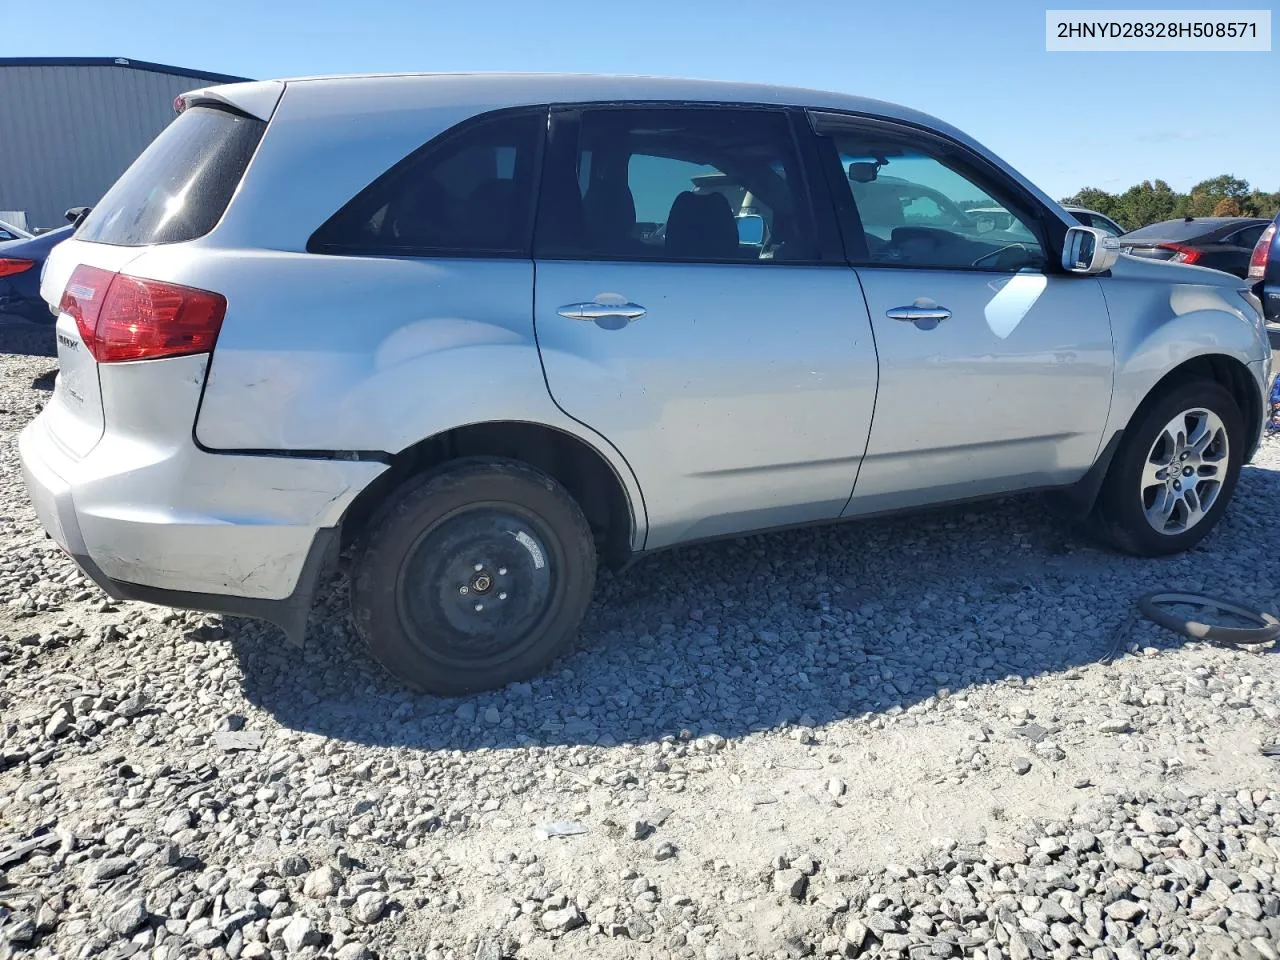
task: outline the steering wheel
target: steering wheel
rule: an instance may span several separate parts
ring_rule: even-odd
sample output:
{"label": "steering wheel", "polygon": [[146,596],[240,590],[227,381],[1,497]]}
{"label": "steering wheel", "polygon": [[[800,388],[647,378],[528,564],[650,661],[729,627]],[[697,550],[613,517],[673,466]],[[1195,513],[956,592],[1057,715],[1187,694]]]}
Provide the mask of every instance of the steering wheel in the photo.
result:
{"label": "steering wheel", "polygon": [[[983,255],[972,261],[972,266],[979,267],[986,261],[997,259],[997,265],[1010,266],[1017,262],[1029,262],[1031,258],[1027,246],[1021,243],[1012,243]],[[1021,261],[1012,261],[1005,259],[1000,259],[1012,251],[1018,251],[1022,256]]]}

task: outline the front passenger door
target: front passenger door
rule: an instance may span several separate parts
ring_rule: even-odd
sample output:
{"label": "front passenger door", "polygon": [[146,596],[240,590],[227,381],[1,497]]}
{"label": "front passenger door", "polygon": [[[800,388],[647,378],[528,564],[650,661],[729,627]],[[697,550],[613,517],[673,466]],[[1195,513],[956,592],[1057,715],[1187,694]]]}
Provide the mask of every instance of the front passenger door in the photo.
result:
{"label": "front passenger door", "polygon": [[1098,278],[1069,275],[1057,268],[1043,231],[1014,192],[988,167],[957,144],[888,122],[822,120],[820,145],[838,208],[843,211],[848,251],[864,292],[880,358],[880,384],[868,450],[846,516],[1071,483],[1088,471],[1100,447],[1111,395],[1113,357],[1110,321]]}

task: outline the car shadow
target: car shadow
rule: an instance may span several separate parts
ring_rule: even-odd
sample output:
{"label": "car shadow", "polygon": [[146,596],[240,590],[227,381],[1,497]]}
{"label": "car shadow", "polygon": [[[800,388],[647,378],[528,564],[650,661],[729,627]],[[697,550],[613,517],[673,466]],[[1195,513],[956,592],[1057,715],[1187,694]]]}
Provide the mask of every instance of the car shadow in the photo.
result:
{"label": "car shadow", "polygon": [[[718,734],[729,739],[787,723],[820,726],[848,717],[905,710],[945,691],[1066,671],[1106,657],[1140,593],[1160,588],[1202,591],[1271,611],[1280,596],[1272,554],[1280,540],[1280,471],[1249,466],[1219,530],[1188,555],[1146,560],[1123,556],[1099,547],[1047,512],[1039,498],[1020,498],[689,547],[648,557],[620,575],[602,574],[576,648],[531,681],[460,699],[415,694],[380,670],[364,653],[346,615],[346,580],[336,578],[313,613],[308,644],[295,649],[270,625],[228,618],[226,625],[242,670],[244,695],[286,727],[352,742],[433,750],[520,747],[529,745],[646,743],[668,736]],[[1139,620],[1128,637],[1144,645],[1177,646],[1184,638]]]}

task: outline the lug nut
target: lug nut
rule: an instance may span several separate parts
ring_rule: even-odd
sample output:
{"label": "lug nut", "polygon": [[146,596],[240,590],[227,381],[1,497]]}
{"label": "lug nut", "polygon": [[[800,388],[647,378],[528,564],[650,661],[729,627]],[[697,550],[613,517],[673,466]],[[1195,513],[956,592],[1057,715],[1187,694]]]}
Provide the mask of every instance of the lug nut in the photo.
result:
{"label": "lug nut", "polygon": [[498,575],[505,576],[507,573],[507,568],[501,566],[498,571]]}
{"label": "lug nut", "polygon": [[473,566],[473,570],[476,572],[479,572],[483,570],[483,564],[479,563],[475,563]]}
{"label": "lug nut", "polygon": [[465,584],[459,588],[459,593],[462,595],[466,595],[469,593],[469,589]]}
{"label": "lug nut", "polygon": [[476,603],[473,609],[477,612],[482,612],[485,606],[481,603]]}
{"label": "lug nut", "polygon": [[501,591],[498,595],[498,600],[503,600],[507,599],[507,593]]}

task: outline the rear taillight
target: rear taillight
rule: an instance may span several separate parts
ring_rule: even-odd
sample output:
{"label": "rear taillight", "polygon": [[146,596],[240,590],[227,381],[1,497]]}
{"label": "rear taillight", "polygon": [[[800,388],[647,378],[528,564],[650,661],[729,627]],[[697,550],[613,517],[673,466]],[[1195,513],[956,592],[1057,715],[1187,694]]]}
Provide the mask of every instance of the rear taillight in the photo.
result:
{"label": "rear taillight", "polygon": [[0,278],[14,275],[22,273],[30,269],[35,265],[35,261],[25,259],[7,258],[0,258]]}
{"label": "rear taillight", "polygon": [[1197,249],[1180,244],[1174,243],[1163,243],[1158,245],[1162,249],[1175,251],[1170,261],[1191,264],[1195,263],[1202,257],[1202,251]]}
{"label": "rear taillight", "polygon": [[1247,275],[1249,279],[1262,279],[1265,274],[1271,246],[1277,230],[1276,224],[1272,223],[1263,232],[1252,252]]}
{"label": "rear taillight", "polygon": [[213,349],[225,313],[226,301],[221,295],[198,289],[114,273],[81,264],[73,272],[62,297],[60,309],[76,321],[81,338],[99,363],[151,359],[209,352]]}
{"label": "rear taillight", "polygon": [[109,271],[81,264],[73,272],[62,295],[59,307],[60,311],[67,314],[75,320],[81,338],[93,353],[96,334],[97,320],[108,288],[115,274]]}

